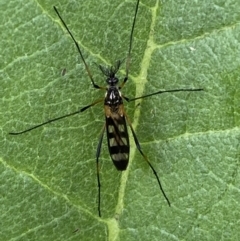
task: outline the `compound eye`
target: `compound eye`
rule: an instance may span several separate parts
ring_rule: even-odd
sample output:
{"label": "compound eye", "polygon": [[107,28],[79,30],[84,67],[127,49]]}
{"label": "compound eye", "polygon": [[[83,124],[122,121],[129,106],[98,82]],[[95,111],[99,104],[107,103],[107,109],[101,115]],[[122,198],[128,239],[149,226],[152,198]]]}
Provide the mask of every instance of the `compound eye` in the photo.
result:
{"label": "compound eye", "polygon": [[112,77],[114,78],[107,78],[106,82],[110,85],[116,85],[118,82],[118,78]]}

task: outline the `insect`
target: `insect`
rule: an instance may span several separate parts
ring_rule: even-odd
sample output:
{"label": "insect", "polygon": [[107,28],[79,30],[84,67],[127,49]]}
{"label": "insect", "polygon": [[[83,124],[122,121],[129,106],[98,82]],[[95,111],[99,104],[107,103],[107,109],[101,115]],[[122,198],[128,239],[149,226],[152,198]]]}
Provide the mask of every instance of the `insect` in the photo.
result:
{"label": "insect", "polygon": [[33,130],[45,125],[83,112],[99,103],[104,103],[105,122],[100,135],[100,139],[97,147],[96,156],[97,175],[98,193],[98,213],[101,218],[101,187],[99,169],[99,160],[104,134],[106,130],[109,154],[117,170],[122,171],[126,170],[129,160],[130,146],[127,125],[129,126],[135,143],[138,150],[153,172],[155,176],[161,191],[169,206],[170,206],[170,201],[165,193],[157,173],[150,161],[143,151],[130,121],[124,109],[123,100],[128,102],[164,93],[170,92],[193,91],[202,91],[202,88],[194,89],[190,88],[184,89],[162,90],[142,96],[134,98],[129,98],[121,94],[120,91],[128,80],[130,61],[130,57],[132,49],[133,40],[133,36],[140,0],[137,0],[136,6],[130,33],[129,46],[126,61],[126,74],[121,84],[119,86],[119,80],[116,75],[123,61],[118,60],[113,66],[105,67],[99,64],[99,68],[106,78],[107,87],[103,87],[96,84],[89,68],[86,62],[79,45],[55,6],[54,9],[60,20],[76,46],[78,52],[84,65],[92,84],[95,89],[105,90],[105,97],[101,99],[94,101],[90,104],[74,112],[52,119],[19,132],[10,132],[11,135],[19,135]]}

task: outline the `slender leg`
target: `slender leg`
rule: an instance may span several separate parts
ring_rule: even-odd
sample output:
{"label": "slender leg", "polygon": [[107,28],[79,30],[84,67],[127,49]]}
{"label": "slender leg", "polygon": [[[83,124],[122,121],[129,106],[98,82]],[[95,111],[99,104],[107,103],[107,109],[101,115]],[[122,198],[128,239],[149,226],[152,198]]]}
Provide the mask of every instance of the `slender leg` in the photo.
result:
{"label": "slender leg", "polygon": [[130,121],[127,115],[124,112],[124,114],[132,132],[134,139],[136,145],[138,150],[143,157],[144,159],[148,164],[152,170],[156,178],[159,185],[161,191],[169,206],[171,206],[170,202],[167,196],[164,191],[159,178],[157,173],[152,165],[145,154],[143,152],[141,148],[140,144],[134,131]]}
{"label": "slender leg", "polygon": [[126,75],[121,85],[120,86],[120,90],[124,86],[128,79],[129,69],[131,59],[131,55],[133,39],[133,34],[135,26],[137,14],[140,0],[138,0],[135,8],[135,12],[133,21],[132,25],[131,34],[130,32],[129,48],[128,53],[126,61]]}
{"label": "slender leg", "polygon": [[99,89],[107,89],[105,88],[100,86],[95,83],[93,77],[87,64],[84,58],[81,50],[79,46],[79,45],[75,39],[73,35],[67,26],[60,14],[55,6],[53,7],[55,11],[65,28],[71,37],[76,46],[77,49],[83,62],[85,66],[85,68],[91,81],[94,88]]}
{"label": "slender leg", "polygon": [[188,88],[190,89],[181,89],[165,90],[161,90],[153,93],[138,97],[134,98],[129,98],[125,96],[122,97],[128,102],[134,101],[135,100],[144,98],[149,97],[155,95],[166,93],[177,92],[185,92],[202,91],[205,89],[201,88],[194,89]]}
{"label": "slender leg", "polygon": [[70,113],[56,118],[52,119],[49,120],[40,124],[34,126],[28,129],[18,132],[11,132],[8,134],[13,135],[17,135],[25,133],[38,128],[44,125],[57,121],[61,119],[63,119],[67,117],[72,116],[76,114],[80,113],[97,104],[101,102],[103,102],[103,98],[98,100],[97,100],[89,105],[84,107],[79,110],[75,112]]}
{"label": "slender leg", "polygon": [[105,129],[106,125],[105,123],[101,132],[100,139],[97,147],[96,160],[97,175],[98,191],[98,209],[99,217],[101,217],[101,210],[100,206],[101,196],[101,191],[100,176],[99,171],[100,173],[99,160],[99,155],[100,157],[102,143]]}

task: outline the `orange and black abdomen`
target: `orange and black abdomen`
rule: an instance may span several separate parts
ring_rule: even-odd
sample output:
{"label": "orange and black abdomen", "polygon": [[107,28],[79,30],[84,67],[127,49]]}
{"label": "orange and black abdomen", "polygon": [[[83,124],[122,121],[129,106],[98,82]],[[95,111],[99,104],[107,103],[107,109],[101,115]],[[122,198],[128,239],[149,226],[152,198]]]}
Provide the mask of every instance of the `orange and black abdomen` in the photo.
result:
{"label": "orange and black abdomen", "polygon": [[117,114],[117,115],[106,116],[106,126],[108,145],[109,152],[113,162],[117,169],[120,171],[126,170],[128,164],[129,158],[130,147],[129,146],[129,138],[127,130],[126,121],[124,116],[125,115],[121,116]]}

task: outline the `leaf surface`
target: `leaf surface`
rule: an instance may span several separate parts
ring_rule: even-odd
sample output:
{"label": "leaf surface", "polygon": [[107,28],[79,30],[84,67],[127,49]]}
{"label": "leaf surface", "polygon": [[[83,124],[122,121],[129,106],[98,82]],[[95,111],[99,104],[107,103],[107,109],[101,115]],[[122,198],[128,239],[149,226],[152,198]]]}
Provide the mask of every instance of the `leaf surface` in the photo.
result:
{"label": "leaf surface", "polygon": [[[12,131],[20,131],[47,120],[75,111],[104,96],[104,92],[94,90],[75,47],[53,10],[52,1],[4,1],[0,3],[1,36],[0,47],[0,72],[1,130],[0,151],[1,225],[0,240],[7,240],[185,240],[239,240],[240,204],[239,148],[240,66],[240,26],[239,22],[240,1],[141,1],[135,31],[129,80],[123,90],[124,96],[135,97],[161,90],[184,88],[203,88],[204,92],[183,92],[159,95],[127,104],[126,109],[144,151],[159,175],[165,191],[172,204],[169,208],[160,191],[152,171],[136,149],[131,134],[131,156],[128,170],[120,174],[113,166],[109,156],[105,137],[101,154],[102,218],[97,217],[97,186],[95,156],[101,130],[104,124],[103,106],[100,104],[79,115],[68,118],[18,136],[7,135]],[[132,21],[135,7],[135,1],[71,1],[59,0],[56,6],[79,43],[85,58],[97,83],[105,87],[105,80],[95,64],[112,65],[117,60],[126,58]],[[119,73],[120,80],[124,79],[125,67],[124,63]]]}

